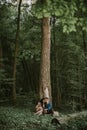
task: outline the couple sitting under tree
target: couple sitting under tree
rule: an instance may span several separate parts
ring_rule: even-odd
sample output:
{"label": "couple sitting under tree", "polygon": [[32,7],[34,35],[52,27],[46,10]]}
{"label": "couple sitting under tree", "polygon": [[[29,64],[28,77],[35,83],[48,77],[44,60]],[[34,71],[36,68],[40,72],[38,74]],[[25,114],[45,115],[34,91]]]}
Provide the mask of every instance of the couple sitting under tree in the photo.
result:
{"label": "couple sitting under tree", "polygon": [[47,86],[44,90],[44,98],[43,98],[37,103],[36,108],[36,113],[34,113],[40,115],[43,114],[53,114],[53,110],[51,102],[50,103],[49,96],[48,88]]}
{"label": "couple sitting under tree", "polygon": [[38,103],[36,106],[36,113],[34,113],[40,115],[45,114],[53,114],[53,110],[52,105],[50,102],[48,97],[44,97],[46,98],[42,98]]}

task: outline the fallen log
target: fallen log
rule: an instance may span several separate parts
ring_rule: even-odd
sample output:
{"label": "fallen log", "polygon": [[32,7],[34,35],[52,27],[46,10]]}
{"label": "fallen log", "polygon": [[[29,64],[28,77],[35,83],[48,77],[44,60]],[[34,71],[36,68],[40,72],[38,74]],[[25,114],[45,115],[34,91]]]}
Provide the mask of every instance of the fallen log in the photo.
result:
{"label": "fallen log", "polygon": [[86,117],[87,115],[87,111],[81,111],[83,112],[78,112],[70,114],[64,115],[59,116],[61,115],[57,116],[59,117],[55,116],[51,121],[51,124],[59,124],[57,125],[64,124],[68,124],[69,121],[74,119],[82,117]]}

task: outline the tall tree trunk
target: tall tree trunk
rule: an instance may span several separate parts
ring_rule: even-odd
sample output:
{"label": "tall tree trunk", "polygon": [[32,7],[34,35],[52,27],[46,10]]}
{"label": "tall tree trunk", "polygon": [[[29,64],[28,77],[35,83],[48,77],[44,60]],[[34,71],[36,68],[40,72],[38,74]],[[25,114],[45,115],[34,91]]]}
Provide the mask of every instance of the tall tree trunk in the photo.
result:
{"label": "tall tree trunk", "polygon": [[24,78],[26,79],[23,83],[24,88],[23,88],[25,92],[28,91],[30,91],[30,88],[29,88],[31,84],[30,82],[30,78],[28,77],[30,77],[28,71],[27,64],[25,59],[25,57],[22,61],[23,68],[25,73]]}
{"label": "tall tree trunk", "polygon": [[[55,96],[55,100],[56,104],[55,102],[56,107],[60,107],[61,101],[61,96],[59,84],[58,70],[58,55],[56,41],[56,37],[55,32],[56,32],[55,28],[55,24],[56,20],[55,16],[53,16],[53,47],[54,51],[53,49],[54,55],[53,54],[54,66],[55,69],[54,70],[53,76],[54,74],[54,89],[55,87],[54,91],[56,92],[54,92],[56,95],[57,96],[53,95]],[[56,101],[56,99],[57,99],[57,100]]]}
{"label": "tall tree trunk", "polygon": [[50,33],[51,35],[50,30],[50,18],[48,17],[43,17],[42,22],[42,48],[41,53],[42,51],[41,55],[41,59],[40,74],[40,87],[39,85],[40,89],[40,98],[46,97],[45,96],[45,91],[47,87],[49,94],[50,101],[51,99],[52,101],[51,92],[51,88],[50,73]]}
{"label": "tall tree trunk", "polygon": [[[82,31],[83,39],[83,45],[85,57],[85,61],[86,65],[85,67],[87,68],[87,47],[86,36],[86,32],[84,31]],[[84,97],[86,103],[87,97],[87,71],[86,69],[85,73],[84,86],[85,84]],[[85,106],[86,108],[87,106],[87,105]]]}
{"label": "tall tree trunk", "polygon": [[0,71],[2,68],[2,44],[0,40]]}
{"label": "tall tree trunk", "polygon": [[[1,75],[2,63],[2,49],[1,38],[0,40],[0,73]],[[0,82],[0,88],[1,86],[1,80]],[[0,77],[1,77],[1,76],[0,75]]]}
{"label": "tall tree trunk", "polygon": [[[2,47],[1,38],[0,41],[0,74],[3,74],[1,73],[2,67]],[[0,82],[0,88],[1,86],[1,80]],[[0,75],[0,77],[1,77],[1,76]]]}
{"label": "tall tree trunk", "polygon": [[22,0],[20,0],[18,6],[18,11],[17,24],[17,28],[15,42],[15,50],[14,59],[13,72],[13,80],[12,93],[13,104],[16,105],[16,70],[17,56],[18,49],[19,37],[20,24],[20,20],[21,6]]}

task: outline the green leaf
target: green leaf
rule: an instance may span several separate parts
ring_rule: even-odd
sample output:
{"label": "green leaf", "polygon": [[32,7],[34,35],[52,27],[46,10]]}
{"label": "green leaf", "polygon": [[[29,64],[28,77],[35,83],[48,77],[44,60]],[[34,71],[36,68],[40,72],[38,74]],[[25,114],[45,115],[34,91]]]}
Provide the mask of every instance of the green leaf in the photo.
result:
{"label": "green leaf", "polygon": [[45,12],[47,13],[44,13],[44,17],[49,17],[51,14],[49,12]]}
{"label": "green leaf", "polygon": [[63,32],[67,32],[68,27],[66,26],[68,25],[64,25],[63,28]]}

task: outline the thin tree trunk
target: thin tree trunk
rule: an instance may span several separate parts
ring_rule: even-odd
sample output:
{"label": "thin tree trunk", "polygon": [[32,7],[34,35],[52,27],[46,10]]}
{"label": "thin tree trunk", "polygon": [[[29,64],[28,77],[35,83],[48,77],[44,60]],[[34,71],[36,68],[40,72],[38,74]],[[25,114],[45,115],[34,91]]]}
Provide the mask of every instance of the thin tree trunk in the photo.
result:
{"label": "thin tree trunk", "polygon": [[40,74],[40,98],[46,97],[45,96],[45,90],[47,87],[48,90],[50,99],[52,100],[51,93],[51,88],[50,73],[50,18],[49,17],[45,18],[47,17],[43,17],[42,22],[42,48],[41,53],[42,51],[41,55],[41,59]]}
{"label": "thin tree trunk", "polygon": [[[0,73],[1,75],[2,65],[2,48],[1,39],[0,41]],[[0,88],[1,86],[1,80],[0,82]],[[0,75],[0,77],[1,77],[1,76]]]}
{"label": "thin tree trunk", "polygon": [[[83,39],[83,45],[85,57],[85,61],[86,65],[85,67],[87,67],[87,57],[86,59],[87,55],[87,49],[86,36],[86,32],[82,31]],[[85,84],[84,97],[86,101],[87,99],[87,71],[86,69],[85,73],[84,86]],[[86,106],[87,108],[87,105]]]}
{"label": "thin tree trunk", "polygon": [[30,90],[29,86],[30,88],[30,80],[29,76],[30,78],[28,71],[26,62],[25,57],[22,61],[22,63],[25,74],[24,76],[26,80],[23,82],[24,90],[25,92]]}
{"label": "thin tree trunk", "polygon": [[54,72],[55,77],[54,82],[55,87],[54,85],[55,89],[56,96],[54,97],[58,100],[54,100],[56,101],[56,107],[60,107],[61,102],[60,104],[61,100],[61,95],[59,85],[58,71],[58,54],[56,44],[56,39],[55,32],[56,32],[55,28],[55,24],[56,20],[54,15],[53,20],[53,47],[54,51],[53,49],[54,53],[54,59],[53,57],[54,63],[54,69],[55,67]]}
{"label": "thin tree trunk", "polygon": [[17,28],[15,42],[15,50],[14,59],[13,72],[13,80],[12,93],[13,104],[16,105],[16,70],[17,56],[18,49],[19,37],[20,24],[20,20],[21,6],[22,0],[19,1],[18,9],[18,13],[17,24]]}
{"label": "thin tree trunk", "polygon": [[0,71],[2,68],[2,45],[0,40]]}
{"label": "thin tree trunk", "polygon": [[29,87],[31,88],[28,90],[32,90],[34,85],[33,85],[31,72],[31,61],[30,64],[27,60],[25,63],[26,63],[27,72],[28,76],[28,78],[30,82]]}

